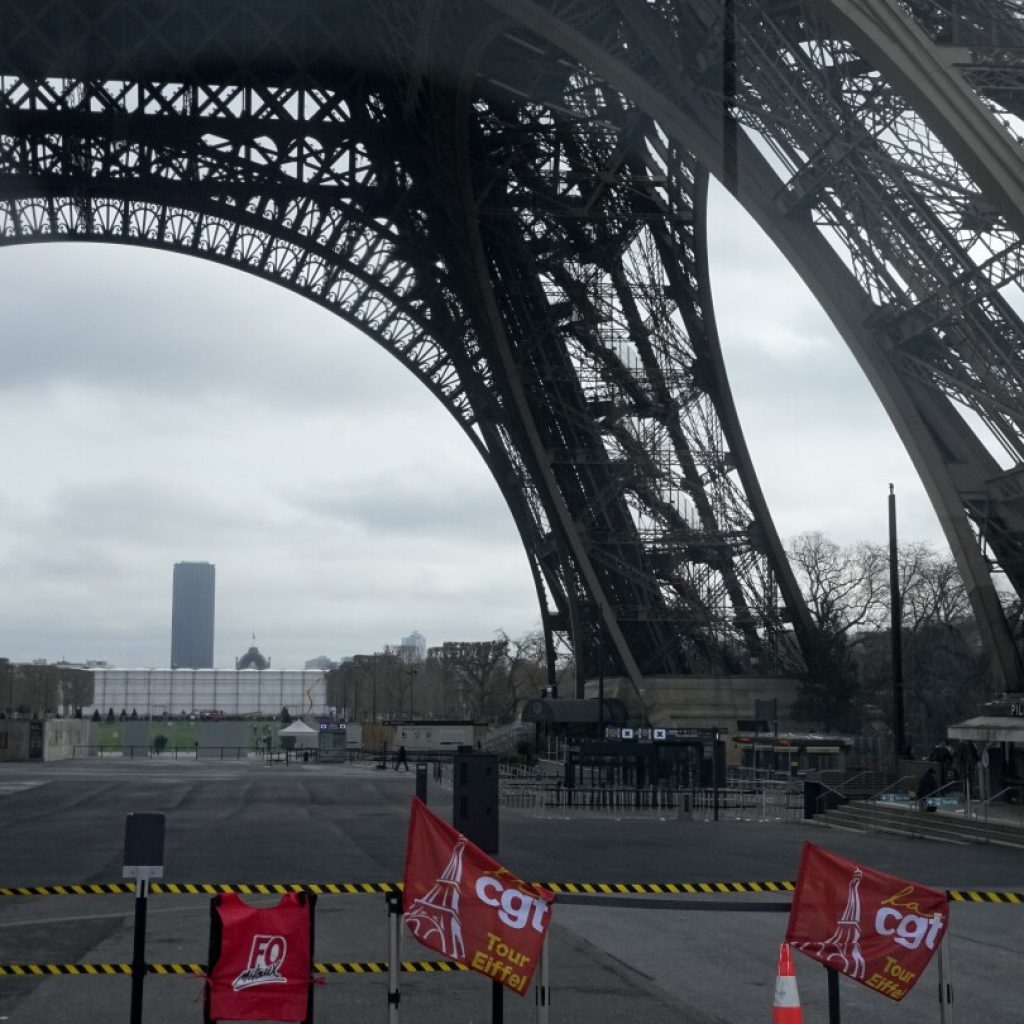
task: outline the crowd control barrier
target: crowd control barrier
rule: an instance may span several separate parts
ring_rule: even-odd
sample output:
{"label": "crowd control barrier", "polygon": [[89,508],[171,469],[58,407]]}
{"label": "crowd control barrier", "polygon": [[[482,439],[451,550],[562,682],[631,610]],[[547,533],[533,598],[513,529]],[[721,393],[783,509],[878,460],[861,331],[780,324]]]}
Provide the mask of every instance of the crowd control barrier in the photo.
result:
{"label": "crowd control barrier", "polygon": [[[386,1003],[388,1024],[398,1024],[401,1005],[399,980],[404,973],[448,974],[467,971],[463,965],[444,960],[402,960],[401,955],[401,882],[363,882],[283,883],[278,882],[220,883],[152,881],[148,891],[153,897],[242,895],[263,896],[294,894],[325,897],[384,896],[389,906],[388,959],[376,961],[313,960],[313,975],[356,975],[386,979]],[[613,909],[701,912],[788,913],[795,882],[788,880],[748,881],[603,882],[599,881],[544,881],[536,883],[556,893],[558,903],[607,907]],[[74,977],[132,977],[132,962],[94,963],[0,963],[0,976],[9,978]],[[35,886],[0,886],[0,898],[53,896],[78,897],[134,894],[137,888],[128,882]],[[950,900],[965,903],[1024,904],[1024,892],[966,889],[945,890]],[[545,954],[534,986],[537,1024],[548,1024],[552,990],[546,944]],[[146,976],[207,977],[208,964],[192,963],[144,963]],[[754,902],[738,898],[752,894],[780,896],[771,902]]]}
{"label": "crowd control barrier", "polygon": [[[687,882],[598,882],[537,880],[531,883],[548,889],[557,894],[594,896],[605,895],[725,895],[738,893],[779,894],[792,893],[795,889],[795,880]],[[149,887],[150,895],[213,895],[227,893],[264,896],[303,892],[324,896],[360,895],[400,893],[404,887],[401,881],[378,882],[281,883],[277,882],[219,883],[197,882],[152,882]],[[55,885],[0,886],[0,897],[113,895],[135,893],[134,884],[116,883],[75,883]],[[1024,891],[964,889],[946,889],[949,900],[960,902],[1024,904]]]}

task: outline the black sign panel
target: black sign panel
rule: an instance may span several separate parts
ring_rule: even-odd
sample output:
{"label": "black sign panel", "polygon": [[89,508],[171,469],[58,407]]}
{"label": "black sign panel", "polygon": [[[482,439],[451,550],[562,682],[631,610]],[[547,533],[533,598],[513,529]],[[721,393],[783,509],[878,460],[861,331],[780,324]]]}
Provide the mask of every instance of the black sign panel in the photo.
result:
{"label": "black sign panel", "polygon": [[129,813],[126,819],[124,855],[124,877],[162,877],[164,856],[165,815],[157,813]]}

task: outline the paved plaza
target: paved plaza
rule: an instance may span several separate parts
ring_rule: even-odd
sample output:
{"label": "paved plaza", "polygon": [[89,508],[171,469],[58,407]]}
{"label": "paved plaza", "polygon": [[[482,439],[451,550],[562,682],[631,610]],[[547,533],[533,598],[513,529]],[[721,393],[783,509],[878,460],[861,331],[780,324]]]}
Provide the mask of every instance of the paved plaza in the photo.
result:
{"label": "paved plaza", "polygon": [[[166,814],[166,880],[188,882],[381,882],[401,879],[412,774],[345,765],[266,765],[251,763],[78,761],[36,765],[0,765],[0,886],[120,881],[125,814],[150,810]],[[750,881],[794,879],[801,842],[808,839],[867,865],[942,888],[1024,890],[1024,858],[1019,850],[830,831],[811,824],[540,818],[504,812],[499,860],[522,877],[537,881]],[[625,1021],[738,1024],[769,1019],[779,945],[787,914],[634,909],[555,904],[551,936],[552,1021],[575,1024]],[[0,898],[0,963],[124,962],[131,959],[133,899],[129,896]],[[953,964],[959,1019],[1001,1024],[1018,1021],[1024,997],[1024,905],[956,903],[952,908]],[[0,978],[0,1021],[37,1024],[128,1020],[129,978]],[[381,961],[388,958],[384,896],[322,896],[317,907],[317,961]],[[485,980],[470,974],[405,974],[402,979],[402,1020],[420,1024],[490,1021],[490,990]],[[206,962],[210,903],[207,898],[157,895],[150,900],[147,959],[152,962]],[[843,1020],[922,1024],[938,1020],[935,964],[901,1005],[842,979]],[[386,978],[334,973],[316,990],[317,1022],[386,1021]],[[146,981],[144,1019],[155,1024],[201,1021],[202,980],[191,977],[151,977]],[[797,957],[798,985],[808,1021],[825,1021],[825,971],[805,958]],[[533,1021],[533,993],[505,998],[505,1021]],[[446,818],[450,815],[450,793],[432,787],[429,803]],[[402,958],[437,960],[405,935]],[[749,896],[745,900],[778,902],[778,897]]]}

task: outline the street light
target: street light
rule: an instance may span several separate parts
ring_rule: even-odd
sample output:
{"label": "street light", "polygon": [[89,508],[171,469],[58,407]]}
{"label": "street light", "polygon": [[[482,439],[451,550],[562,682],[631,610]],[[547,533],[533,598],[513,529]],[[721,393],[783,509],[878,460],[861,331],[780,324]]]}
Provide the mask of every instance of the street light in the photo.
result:
{"label": "street light", "polygon": [[376,703],[377,689],[376,685],[377,655],[375,652],[371,657],[372,707],[372,712],[371,721],[376,723],[377,715],[377,707]]}
{"label": "street light", "polygon": [[412,721],[414,717],[413,706],[413,683],[417,673],[417,669],[413,668],[407,669],[407,674],[409,677],[410,701],[410,721]]}

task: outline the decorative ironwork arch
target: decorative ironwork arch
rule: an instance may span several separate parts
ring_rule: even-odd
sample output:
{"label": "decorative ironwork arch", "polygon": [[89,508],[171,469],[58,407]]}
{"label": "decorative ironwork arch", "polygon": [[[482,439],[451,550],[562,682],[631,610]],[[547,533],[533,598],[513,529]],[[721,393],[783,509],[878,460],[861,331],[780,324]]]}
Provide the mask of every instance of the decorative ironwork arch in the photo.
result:
{"label": "decorative ironwork arch", "polygon": [[1020,285],[1024,195],[1018,92],[1024,73],[1019,56],[1024,30],[1015,6],[1006,0],[928,4],[890,0],[810,0],[766,5],[755,1],[612,0],[598,5],[579,0],[488,0],[489,5],[573,55],[655,120],[669,137],[684,143],[727,185],[795,267],[836,324],[882,401],[916,465],[964,577],[997,681],[1010,690],[1021,686],[1021,665],[991,575],[1001,572],[1019,599],[1024,593],[1024,403],[1024,327],[1006,293]]}
{"label": "decorative ironwork arch", "polygon": [[[53,0],[65,17],[41,16],[30,0],[0,0],[0,245],[49,237],[107,238],[191,252],[265,276],[330,307],[394,353],[441,399],[474,441],[508,500],[531,561],[548,638],[573,637],[581,680],[600,650],[639,687],[644,675],[792,669],[812,630],[753,471],[724,373],[708,286],[705,229],[706,166],[723,179],[794,264],[842,331],[909,448],[966,578],[999,681],[1016,682],[1020,669],[989,572],[994,562],[1019,593],[1024,584],[1020,324],[1003,293],[1020,273],[1013,145],[1016,64],[1005,55],[1019,30],[1007,0],[974,4],[969,22],[992,42],[966,78],[943,55],[944,33],[964,37],[962,9],[953,2],[945,22],[893,1],[760,0],[414,0],[275,6],[217,0]],[[923,77],[939,68],[944,89],[925,105]],[[985,104],[985,127],[966,137],[970,104]]]}

